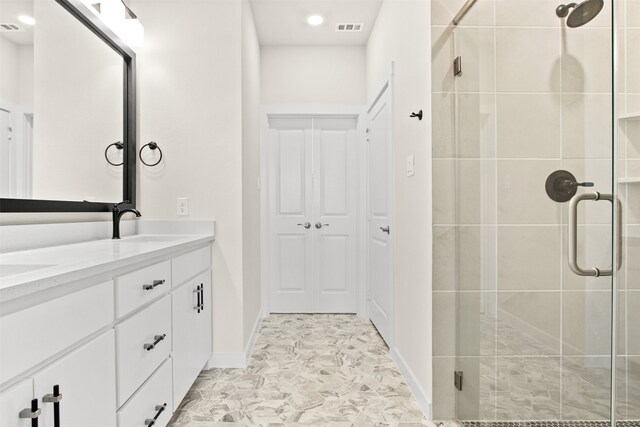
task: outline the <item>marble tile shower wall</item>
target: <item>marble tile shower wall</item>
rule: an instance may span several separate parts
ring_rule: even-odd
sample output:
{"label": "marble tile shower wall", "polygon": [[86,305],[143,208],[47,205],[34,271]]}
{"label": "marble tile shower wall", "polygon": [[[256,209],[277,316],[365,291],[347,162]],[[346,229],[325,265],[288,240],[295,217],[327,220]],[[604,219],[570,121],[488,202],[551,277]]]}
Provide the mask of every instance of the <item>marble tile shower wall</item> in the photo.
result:
{"label": "marble tile shower wall", "polygon": [[[605,8],[596,19],[582,28],[568,29],[555,14],[558,0],[480,0],[455,30],[449,23],[465,0],[432,0],[434,243],[434,415],[435,419],[512,420],[606,420],[609,410],[610,317],[611,281],[607,278],[580,278],[567,269],[566,205],[550,201],[543,188],[547,175],[558,169],[570,170],[581,181],[594,181],[596,191],[612,192],[611,2],[606,0]],[[618,413],[623,418],[640,418],[640,393],[640,237],[640,207],[640,184],[625,186],[625,267],[620,292]],[[619,106],[627,111],[640,111],[640,21],[640,0],[619,1],[620,15],[633,16],[620,25],[621,76],[624,84]],[[606,203],[592,203],[581,208],[579,235],[580,264],[607,267],[611,258],[610,206]],[[625,140],[621,174],[640,176],[640,121],[628,121],[620,131]],[[463,391],[457,391],[453,385],[453,370],[464,371]],[[452,62],[460,54],[464,70],[460,77],[453,77]]]}

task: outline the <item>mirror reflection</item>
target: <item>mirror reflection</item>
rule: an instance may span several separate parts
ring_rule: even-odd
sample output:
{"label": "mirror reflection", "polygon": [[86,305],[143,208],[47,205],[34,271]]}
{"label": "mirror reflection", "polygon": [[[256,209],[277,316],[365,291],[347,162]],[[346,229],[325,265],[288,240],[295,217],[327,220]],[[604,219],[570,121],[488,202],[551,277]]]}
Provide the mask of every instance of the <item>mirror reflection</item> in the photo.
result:
{"label": "mirror reflection", "polygon": [[[111,144],[123,140],[123,92],[124,68],[121,56],[54,0],[0,0],[0,198],[114,202],[122,199],[122,166],[113,166],[105,159],[105,149]],[[111,146],[106,154],[110,162],[117,165],[123,162],[123,150],[117,144]]]}

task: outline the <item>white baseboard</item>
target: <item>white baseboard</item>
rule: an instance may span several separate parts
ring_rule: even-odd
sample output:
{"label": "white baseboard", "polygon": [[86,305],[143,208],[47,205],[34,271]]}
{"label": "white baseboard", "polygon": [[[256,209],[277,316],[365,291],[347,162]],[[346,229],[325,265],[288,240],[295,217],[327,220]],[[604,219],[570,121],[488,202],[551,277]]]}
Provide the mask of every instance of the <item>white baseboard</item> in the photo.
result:
{"label": "white baseboard", "polygon": [[238,368],[242,369],[247,367],[261,324],[263,317],[262,311],[260,312],[257,317],[253,327],[252,332],[245,348],[245,352],[223,353],[213,353],[211,357],[203,369],[222,368]]}
{"label": "white baseboard", "polygon": [[392,360],[395,362],[412,392],[427,419],[432,420],[432,405],[426,394],[418,382],[411,369],[409,368],[404,359],[395,349],[390,351]]}
{"label": "white baseboard", "polygon": [[236,352],[232,353],[213,353],[211,357],[205,366],[205,369],[220,368],[246,368],[247,364],[246,358],[244,352]]}
{"label": "white baseboard", "polygon": [[253,349],[264,316],[262,311],[260,311],[257,316],[253,327],[252,332],[248,341],[245,348],[245,364],[248,365]]}

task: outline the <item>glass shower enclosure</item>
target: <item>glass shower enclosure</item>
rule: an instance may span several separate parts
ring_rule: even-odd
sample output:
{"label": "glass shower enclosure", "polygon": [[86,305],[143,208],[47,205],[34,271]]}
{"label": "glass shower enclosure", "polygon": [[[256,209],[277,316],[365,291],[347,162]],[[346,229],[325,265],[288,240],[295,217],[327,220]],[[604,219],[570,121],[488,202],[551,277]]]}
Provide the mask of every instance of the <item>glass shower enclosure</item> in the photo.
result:
{"label": "glass shower enclosure", "polygon": [[433,207],[434,270],[433,277],[434,332],[433,337],[433,418],[466,421],[567,421],[638,423],[640,419],[640,0],[589,0],[576,4],[553,0],[432,0]]}

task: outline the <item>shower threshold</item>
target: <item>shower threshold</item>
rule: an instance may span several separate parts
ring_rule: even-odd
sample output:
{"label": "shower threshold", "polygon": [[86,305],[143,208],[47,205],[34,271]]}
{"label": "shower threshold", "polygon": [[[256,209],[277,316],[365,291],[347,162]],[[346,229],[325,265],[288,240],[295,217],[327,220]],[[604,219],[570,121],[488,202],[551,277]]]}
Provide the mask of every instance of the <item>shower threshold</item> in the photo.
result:
{"label": "shower threshold", "polygon": [[[521,421],[517,420],[511,421],[486,421],[461,420],[457,421],[434,421],[435,426],[440,427],[611,427],[610,421],[597,421],[593,420],[577,421]],[[640,427],[640,420],[620,420],[616,422],[616,427]]]}

